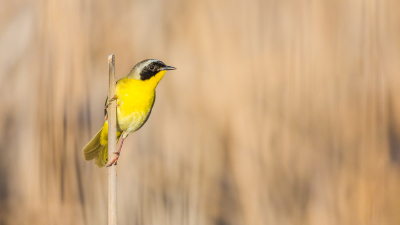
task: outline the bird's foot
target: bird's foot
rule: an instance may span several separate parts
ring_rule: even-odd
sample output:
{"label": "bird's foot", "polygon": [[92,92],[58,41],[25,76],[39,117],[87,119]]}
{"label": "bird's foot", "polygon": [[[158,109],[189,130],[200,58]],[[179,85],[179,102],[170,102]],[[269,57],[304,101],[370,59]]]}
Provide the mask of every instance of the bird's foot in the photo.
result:
{"label": "bird's foot", "polygon": [[106,167],[109,167],[113,165],[117,165],[117,161],[119,157],[120,153],[118,152],[113,152],[115,155],[116,153],[116,155],[113,160],[108,163],[107,163]]}
{"label": "bird's foot", "polygon": [[[109,100],[107,106],[106,104],[105,109],[107,109],[109,105],[110,105],[112,101],[114,101],[118,99],[116,95],[114,95],[114,97]],[[118,108],[118,103],[117,106]]]}

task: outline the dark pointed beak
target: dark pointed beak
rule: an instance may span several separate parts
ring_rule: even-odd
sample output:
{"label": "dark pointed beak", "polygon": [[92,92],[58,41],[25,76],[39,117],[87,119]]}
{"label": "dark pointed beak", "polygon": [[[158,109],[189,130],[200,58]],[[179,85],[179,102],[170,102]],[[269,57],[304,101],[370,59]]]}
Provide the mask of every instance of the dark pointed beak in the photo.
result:
{"label": "dark pointed beak", "polygon": [[161,69],[162,70],[175,70],[176,68],[171,66],[167,66]]}

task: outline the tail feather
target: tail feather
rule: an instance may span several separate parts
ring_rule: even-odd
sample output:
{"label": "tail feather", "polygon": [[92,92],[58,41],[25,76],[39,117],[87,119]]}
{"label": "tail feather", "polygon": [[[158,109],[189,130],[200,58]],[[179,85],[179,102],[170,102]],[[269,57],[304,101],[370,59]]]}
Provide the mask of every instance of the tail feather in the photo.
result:
{"label": "tail feather", "polygon": [[[107,164],[108,156],[108,124],[106,120],[104,124],[104,125],[88,144],[83,148],[83,154],[86,161],[89,161],[95,159],[95,163],[99,168],[103,167]],[[121,132],[117,132],[117,143],[119,139]]]}
{"label": "tail feather", "polygon": [[100,130],[87,145],[83,148],[83,152],[85,160],[88,161],[92,160],[98,155],[99,151],[101,151],[103,147],[100,142],[100,140],[102,129],[100,129]]}
{"label": "tail feather", "polygon": [[96,156],[95,161],[95,165],[96,165],[100,168],[105,166],[107,164],[108,158],[108,145],[104,145],[106,146],[103,146],[102,152],[101,150]]}
{"label": "tail feather", "polygon": [[83,152],[84,158],[87,162],[88,161],[95,159],[95,164],[100,168],[105,166],[107,162],[108,148],[107,132],[108,127],[106,123],[103,126],[88,144],[83,148]]}

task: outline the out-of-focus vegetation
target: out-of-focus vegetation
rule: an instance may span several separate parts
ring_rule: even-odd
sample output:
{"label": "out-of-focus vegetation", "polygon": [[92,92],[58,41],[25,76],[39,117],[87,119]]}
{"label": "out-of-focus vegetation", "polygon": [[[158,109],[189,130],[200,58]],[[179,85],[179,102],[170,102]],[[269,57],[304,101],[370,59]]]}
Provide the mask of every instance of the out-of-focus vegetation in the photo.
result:
{"label": "out-of-focus vegetation", "polygon": [[103,121],[103,107],[108,85],[107,55],[116,54],[117,79],[125,76],[136,63],[146,58],[155,58],[179,69],[168,73],[157,88],[157,100],[150,119],[144,127],[126,140],[118,166],[118,202],[119,224],[210,224],[221,225],[298,224],[311,225],[400,224],[400,4],[399,0],[335,1],[234,1],[164,1],[20,0],[2,2],[0,9],[0,224],[107,224],[107,171],[83,160],[81,149],[99,129]]}

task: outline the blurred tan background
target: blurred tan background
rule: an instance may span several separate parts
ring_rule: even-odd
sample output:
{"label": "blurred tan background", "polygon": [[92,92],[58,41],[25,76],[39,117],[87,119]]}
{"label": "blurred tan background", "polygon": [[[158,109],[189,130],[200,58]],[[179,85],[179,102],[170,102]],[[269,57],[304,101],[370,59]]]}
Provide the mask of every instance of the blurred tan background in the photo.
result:
{"label": "blurred tan background", "polygon": [[118,166],[118,224],[251,225],[267,224],[278,225],[311,225],[400,224],[400,4],[398,0],[311,1],[293,0],[206,1],[152,0],[148,1],[36,0],[4,1],[0,1],[0,152],[0,224],[107,224],[107,171],[83,160],[81,149],[100,128],[103,121],[103,105],[108,89],[107,56],[113,52],[116,56],[117,79],[124,77],[136,63],[147,58],[155,58],[179,69],[167,73],[157,89],[157,100],[150,119],[144,127],[126,140]]}

